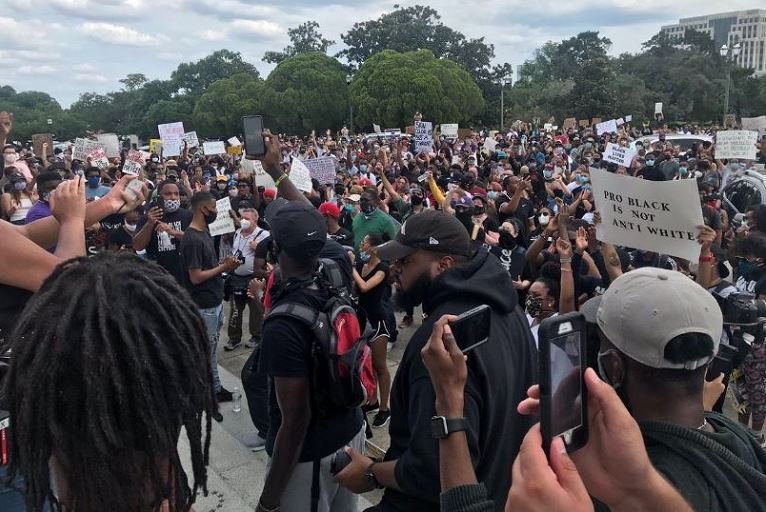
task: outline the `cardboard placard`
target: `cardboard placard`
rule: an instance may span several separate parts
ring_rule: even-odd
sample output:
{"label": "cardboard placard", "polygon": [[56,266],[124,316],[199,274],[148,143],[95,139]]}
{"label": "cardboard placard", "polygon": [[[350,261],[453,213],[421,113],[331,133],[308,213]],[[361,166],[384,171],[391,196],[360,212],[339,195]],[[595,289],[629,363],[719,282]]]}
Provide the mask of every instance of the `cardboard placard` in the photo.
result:
{"label": "cardboard placard", "polygon": [[601,135],[605,133],[616,133],[618,129],[617,125],[616,120],[612,119],[612,120],[601,122],[596,124],[597,135]]}
{"label": "cardboard placard", "polygon": [[259,160],[255,160],[243,159],[240,163],[241,170],[250,175],[254,175],[256,186],[262,186],[266,188],[275,188],[275,182],[265,170]]}
{"label": "cardboard placard", "polygon": [[53,143],[52,134],[48,133],[43,134],[33,134],[32,139],[33,149],[35,156],[40,157],[42,156],[42,150],[43,144],[47,144],[48,157],[53,154]]}
{"label": "cardboard placard", "polygon": [[138,176],[141,172],[145,163],[145,153],[138,150],[132,149],[126,154],[126,159],[123,166],[122,173],[131,175]]}
{"label": "cardboard placard", "polygon": [[627,115],[623,117],[625,118],[624,119],[626,123],[628,123],[632,122],[633,115]]}
{"label": "cardboard placard", "polygon": [[590,126],[590,122],[587,120],[580,120],[579,123],[578,123],[581,128],[586,128]]}
{"label": "cardboard placard", "polygon": [[380,125],[376,124],[373,124],[373,129],[374,133],[378,134],[382,133],[382,131]]}
{"label": "cardboard placard", "polygon": [[241,147],[242,145],[241,141],[235,136],[230,138],[227,141],[231,146],[236,147]]}
{"label": "cardboard placard", "polygon": [[234,155],[241,155],[242,153],[242,146],[230,146],[226,148],[227,154]]}
{"label": "cardboard placard", "polygon": [[211,236],[216,236],[234,232],[236,229],[233,218],[230,216],[231,204],[229,196],[216,201],[217,211],[217,216],[215,221],[208,225],[209,232]]}
{"label": "cardboard placard", "polygon": [[741,118],[741,128],[744,130],[748,130],[757,131],[760,137],[766,135],[766,115],[750,118]]}
{"label": "cardboard placard", "polygon": [[716,142],[714,151],[716,159],[737,159],[754,160],[756,156],[756,143],[758,139],[758,132],[747,130],[730,130],[728,131],[719,131],[716,135]]}
{"label": "cardboard placard", "polygon": [[622,147],[617,144],[607,143],[607,146],[604,152],[603,158],[607,161],[627,168],[631,165],[633,159],[636,155],[636,151],[632,150],[628,147]]}
{"label": "cardboard placard", "polygon": [[577,126],[577,122],[576,118],[572,117],[564,119],[563,123],[563,127],[566,131],[567,130],[571,128],[575,128]]}
{"label": "cardboard placard", "polygon": [[199,147],[200,143],[196,131],[192,131],[184,134],[183,139],[187,144],[188,149]]}
{"label": "cardboard placard", "polygon": [[99,142],[87,139],[77,138],[73,148],[72,157],[74,160],[78,160],[84,162],[86,161],[90,152],[97,148],[102,148],[102,146]]}
{"label": "cardboard placard", "polygon": [[590,175],[595,200],[602,220],[597,226],[597,237],[599,241],[646,250],[678,257],[694,262],[698,260],[701,248],[697,240],[698,226],[704,224],[696,180],[652,181],[614,174],[601,170],[592,169]]}
{"label": "cardboard placard", "polygon": [[415,153],[418,154],[425,152],[426,153],[431,153],[433,149],[432,142],[432,132],[433,130],[431,122],[415,121]]}
{"label": "cardboard placard", "polygon": [[309,169],[301,160],[297,158],[293,160],[289,176],[290,179],[298,190],[305,192],[312,192],[312,184],[311,173]]}
{"label": "cardboard placard", "polygon": [[463,129],[464,128],[458,128],[458,138],[462,139],[471,138],[475,135],[472,129],[467,128]]}
{"label": "cardboard placard", "polygon": [[120,143],[118,138],[116,134],[110,133],[106,133],[104,134],[99,134],[96,136],[98,140],[102,145],[105,153],[108,158],[116,158],[120,156]]}
{"label": "cardboard placard", "polygon": [[727,128],[732,128],[736,126],[736,114],[726,114],[724,118],[724,126]]}
{"label": "cardboard placard", "polygon": [[655,104],[654,113],[655,115],[660,114],[662,114],[663,110],[663,103],[661,102],[656,102]]}
{"label": "cardboard placard", "polygon": [[181,153],[182,145],[185,133],[184,127],[182,122],[176,122],[158,125],[158,130],[163,149],[163,156],[179,156]]}
{"label": "cardboard placard", "polygon": [[159,139],[150,139],[149,144],[149,150],[151,153],[158,154],[161,152],[162,148],[162,141]]}
{"label": "cardboard placard", "polygon": [[223,141],[216,141],[212,142],[203,142],[203,151],[205,155],[216,155],[225,154],[226,150],[225,145]]}
{"label": "cardboard placard", "polygon": [[591,126],[596,125],[602,122],[602,118],[598,117],[594,117],[591,121]]}
{"label": "cardboard placard", "polygon": [[308,160],[303,162],[310,172],[310,176],[318,181],[321,185],[330,184],[335,184],[336,175],[335,166],[335,159],[332,157],[321,157]]}
{"label": "cardboard placard", "polygon": [[101,170],[106,170],[109,166],[109,161],[107,157],[103,148],[100,146],[91,149],[87,156],[90,160],[90,164],[97,167]]}
{"label": "cardboard placard", "polygon": [[441,135],[447,138],[457,138],[459,130],[459,124],[441,124]]}

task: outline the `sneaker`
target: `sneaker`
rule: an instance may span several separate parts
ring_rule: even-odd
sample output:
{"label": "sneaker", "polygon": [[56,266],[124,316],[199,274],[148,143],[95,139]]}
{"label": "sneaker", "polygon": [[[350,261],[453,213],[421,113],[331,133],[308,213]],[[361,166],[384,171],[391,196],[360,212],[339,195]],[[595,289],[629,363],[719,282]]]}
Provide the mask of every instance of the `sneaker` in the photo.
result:
{"label": "sneaker", "polygon": [[398,328],[403,329],[410,327],[413,323],[413,317],[409,315],[405,315],[402,320],[398,326]]}
{"label": "sneaker", "polygon": [[256,452],[262,451],[265,449],[266,439],[259,435],[256,437],[256,441],[252,444],[249,444],[248,447],[251,451],[255,453]]}
{"label": "sneaker", "polygon": [[381,428],[385,426],[389,423],[390,419],[390,410],[384,411],[380,409],[373,419],[372,426],[374,428]]}
{"label": "sneaker", "polygon": [[367,404],[362,406],[362,410],[365,415],[371,412],[375,411],[379,409],[379,402],[375,402],[374,404]]}
{"label": "sneaker", "polygon": [[218,403],[230,402],[233,400],[233,396],[231,392],[222,387],[217,393],[216,391],[216,398]]}
{"label": "sneaker", "polygon": [[217,410],[211,414],[211,415],[214,420],[220,423],[221,422],[223,421],[223,417],[221,413]]}
{"label": "sneaker", "polygon": [[243,344],[245,347],[251,349],[255,348],[260,342],[261,341],[255,338],[251,338]]}
{"label": "sneaker", "polygon": [[228,351],[232,351],[236,349],[240,346],[241,342],[240,340],[235,340],[229,339],[229,340],[224,347],[224,350]]}

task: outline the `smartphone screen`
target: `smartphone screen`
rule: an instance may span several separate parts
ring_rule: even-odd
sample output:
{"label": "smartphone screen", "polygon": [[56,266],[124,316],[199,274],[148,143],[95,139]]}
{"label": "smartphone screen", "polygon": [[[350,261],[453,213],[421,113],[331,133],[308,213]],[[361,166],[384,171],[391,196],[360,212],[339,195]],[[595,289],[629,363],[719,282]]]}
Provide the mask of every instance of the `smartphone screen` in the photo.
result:
{"label": "smartphone screen", "polygon": [[263,117],[259,115],[252,116],[247,116],[243,117],[243,131],[245,139],[245,150],[247,155],[254,156],[261,156],[265,155],[265,145],[263,135]]}
{"label": "smartphone screen", "polygon": [[550,339],[549,350],[549,357],[551,401],[551,435],[556,436],[562,435],[575,429],[583,424],[582,392],[582,368],[585,363],[582,359],[581,348],[581,334],[578,330]]}
{"label": "smartphone screen", "polygon": [[491,315],[491,309],[488,305],[483,305],[468,311],[462,314],[454,321],[449,324],[458,346],[463,353],[469,352],[484,343],[488,341],[490,331]]}

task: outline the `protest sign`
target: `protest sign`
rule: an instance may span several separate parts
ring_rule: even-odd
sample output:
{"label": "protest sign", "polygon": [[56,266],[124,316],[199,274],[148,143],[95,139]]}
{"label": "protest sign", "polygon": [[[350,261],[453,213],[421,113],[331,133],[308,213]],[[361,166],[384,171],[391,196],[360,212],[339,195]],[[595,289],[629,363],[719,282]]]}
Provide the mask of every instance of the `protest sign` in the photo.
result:
{"label": "protest sign", "polygon": [[298,190],[305,192],[312,192],[312,183],[310,170],[302,161],[297,158],[293,160],[289,176],[290,179]]}
{"label": "protest sign", "polygon": [[242,146],[230,146],[226,148],[227,154],[234,155],[241,155],[242,153]]}
{"label": "protest sign", "polygon": [[469,128],[458,128],[458,138],[463,139],[470,138],[474,136],[473,132],[474,131]]}
{"label": "protest sign", "polygon": [[661,102],[656,102],[655,105],[654,111],[655,115],[660,114],[662,114],[663,108],[663,103]]}
{"label": "protest sign", "polygon": [[493,138],[489,137],[487,137],[483,145],[483,154],[488,155],[496,150],[497,142]]}
{"label": "protest sign", "polygon": [[604,160],[611,162],[624,167],[630,167],[632,160],[636,156],[636,152],[627,147],[622,147],[616,144],[611,143],[607,143],[607,146],[603,156]]}
{"label": "protest sign", "polygon": [[415,153],[419,154],[423,152],[427,153],[431,153],[432,149],[432,122],[415,121]]}
{"label": "protest sign", "polygon": [[216,201],[217,211],[217,216],[215,221],[208,225],[209,232],[211,236],[216,236],[234,232],[236,230],[233,218],[230,216],[231,205],[229,196]]}
{"label": "protest sign", "polygon": [[457,124],[441,124],[441,135],[447,138],[458,138],[459,125]]}
{"label": "protest sign", "polygon": [[318,181],[321,185],[330,184],[335,184],[336,175],[335,172],[335,159],[332,157],[321,157],[308,160],[303,162],[310,172],[310,176]]}
{"label": "protest sign", "polygon": [[615,120],[616,124],[618,127],[623,125],[625,122],[623,118],[619,118]]}
{"label": "protest sign", "polygon": [[605,133],[617,133],[617,125],[616,120],[613,119],[611,120],[597,123],[596,125],[597,135],[601,135]]}
{"label": "protest sign", "polygon": [[199,140],[196,131],[192,131],[184,134],[183,139],[187,144],[188,149],[199,147]]}
{"label": "protest sign", "polygon": [[205,155],[212,155],[225,154],[226,150],[225,145],[223,141],[216,141],[212,142],[203,142],[203,151]]}
{"label": "protest sign", "polygon": [[184,127],[182,122],[174,122],[176,123],[159,124],[158,129],[159,135],[162,142],[164,156],[180,156],[185,133]]}
{"label": "protest sign", "polygon": [[162,141],[159,139],[150,139],[149,144],[149,150],[151,153],[158,154],[161,152],[162,146]]}
{"label": "protest sign", "polygon": [[626,123],[628,123],[632,122],[632,115],[627,115],[623,117]]}
{"label": "protest sign", "polygon": [[597,237],[599,241],[675,256],[694,262],[698,260],[700,253],[700,246],[696,239],[699,226],[704,224],[696,179],[658,182],[614,174],[601,170],[592,169],[590,175],[595,200],[602,220],[597,226]]}
{"label": "protest sign", "polygon": [[240,140],[235,136],[230,138],[227,141],[230,145],[234,147],[238,147],[242,146],[242,144]]}
{"label": "protest sign", "polygon": [[98,142],[87,139],[77,138],[74,145],[73,149],[72,158],[75,160],[79,160],[83,162],[87,159],[89,154],[93,149],[98,148],[102,148],[102,145]]}
{"label": "protest sign", "polygon": [[42,150],[43,144],[47,144],[47,150],[48,156],[51,156],[53,151],[53,143],[52,136],[49,132],[44,134],[33,134],[32,139],[33,149],[35,156],[40,157],[42,156]]}
{"label": "protest sign", "polygon": [[744,130],[750,130],[757,131],[760,137],[766,135],[766,115],[758,117],[750,118],[741,118],[741,128]]}
{"label": "protest sign", "polygon": [[255,176],[255,182],[256,186],[262,186],[266,188],[275,188],[275,182],[263,167],[260,161],[256,160],[242,159],[240,166],[241,172],[247,173]]}
{"label": "protest sign", "polygon": [[90,160],[90,164],[97,167],[101,170],[106,170],[109,165],[109,161],[107,157],[103,148],[99,145],[98,147],[94,147],[88,152],[87,156]]}
{"label": "protest sign", "polygon": [[572,117],[564,119],[563,123],[563,127],[566,131],[567,130],[571,128],[575,128],[577,126],[577,122],[576,118]]}
{"label": "protest sign", "polygon": [[729,128],[734,128],[736,125],[736,114],[726,114],[724,117],[724,127]]}
{"label": "protest sign", "polygon": [[137,148],[139,143],[139,139],[137,135],[128,135],[128,137],[129,143],[131,148]]}
{"label": "protest sign", "polygon": [[587,120],[580,120],[579,122],[579,126],[583,128],[586,128],[590,126],[590,122]]}
{"label": "protest sign", "polygon": [[121,173],[135,176],[139,175],[145,162],[146,153],[145,153],[135,149],[131,149],[127,154]]}
{"label": "protest sign", "polygon": [[599,117],[593,117],[591,121],[591,126],[596,125],[602,122],[602,119]]}
{"label": "protest sign", "polygon": [[374,133],[378,133],[376,134],[382,133],[382,131],[380,125],[376,124],[373,124],[373,127]]}
{"label": "protest sign", "polygon": [[756,144],[758,136],[758,132],[746,130],[731,130],[727,131],[720,131],[716,133],[715,155],[716,159],[742,159],[753,160],[756,156]]}
{"label": "protest sign", "polygon": [[110,133],[96,135],[98,141],[102,146],[104,150],[105,154],[108,158],[115,158],[120,156],[120,143],[118,138],[116,134]]}
{"label": "protest sign", "polygon": [[545,132],[550,132],[553,128],[553,124],[551,123],[545,123],[543,128]]}

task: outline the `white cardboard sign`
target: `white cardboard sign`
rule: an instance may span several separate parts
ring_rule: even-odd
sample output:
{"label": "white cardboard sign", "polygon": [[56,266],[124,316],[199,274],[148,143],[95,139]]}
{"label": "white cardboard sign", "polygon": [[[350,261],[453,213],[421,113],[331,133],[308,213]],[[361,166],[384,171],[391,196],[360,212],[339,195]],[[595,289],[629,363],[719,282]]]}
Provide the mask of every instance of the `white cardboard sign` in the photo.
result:
{"label": "white cardboard sign", "polygon": [[627,168],[631,165],[633,159],[636,155],[636,152],[627,147],[622,147],[617,144],[607,143],[607,146],[604,152],[603,158],[605,160]]}
{"label": "white cardboard sign", "polygon": [[741,126],[743,130],[751,130],[758,131],[760,137],[766,135],[766,115],[752,118],[741,118]]}
{"label": "white cardboard sign", "polygon": [[591,169],[591,178],[594,199],[602,220],[597,226],[597,238],[601,241],[679,257],[696,263],[700,253],[700,246],[696,239],[699,226],[703,224],[702,212],[696,180],[652,181],[614,174],[601,170]]}
{"label": "white cardboard sign", "polygon": [[120,156],[120,144],[117,135],[112,133],[107,133],[105,134],[99,134],[96,136],[99,143],[101,143],[104,149],[105,153],[108,158],[115,158]]}
{"label": "white cardboard sign", "polygon": [[225,154],[226,150],[225,145],[223,141],[217,141],[213,142],[203,142],[203,151],[205,155],[212,155]]}
{"label": "white cardboard sign", "polygon": [[211,236],[215,236],[234,232],[236,230],[234,222],[229,212],[231,209],[230,197],[224,198],[216,201],[217,207],[217,216],[215,221],[208,226],[209,230]]}
{"label": "white cardboard sign", "polygon": [[230,145],[234,147],[238,147],[242,146],[242,144],[240,140],[235,136],[230,138],[227,141]]}
{"label": "white cardboard sign", "polygon": [[660,114],[663,112],[663,103],[661,102],[656,102],[654,111],[655,115]]}
{"label": "white cardboard sign", "polygon": [[380,125],[376,124],[373,124],[373,128],[374,132],[378,134],[382,133],[382,131]]}
{"label": "white cardboard sign", "polygon": [[597,135],[601,135],[605,133],[616,133],[618,129],[616,120],[612,119],[612,120],[605,121],[597,124],[596,127],[597,131]]}
{"label": "white cardboard sign", "polygon": [[275,182],[265,170],[259,160],[242,159],[240,163],[241,170],[254,175],[256,186],[262,186],[266,188],[275,188]]}
{"label": "white cardboard sign", "polygon": [[184,134],[183,139],[187,144],[188,149],[199,147],[199,140],[196,131],[192,131]]}
{"label": "white cardboard sign", "polygon": [[97,148],[103,148],[103,145],[99,142],[81,138],[77,138],[74,145],[73,149],[72,158],[79,161],[85,162],[90,152]]}
{"label": "white cardboard sign", "polygon": [[415,121],[415,153],[419,154],[423,152],[428,153],[432,152],[432,122]]}
{"label": "white cardboard sign", "polygon": [[458,134],[459,124],[441,124],[441,133],[444,137],[449,138],[457,138]]}
{"label": "white cardboard sign", "polygon": [[758,132],[746,130],[729,130],[717,132],[716,136],[715,155],[716,159],[737,159],[754,160],[756,157],[756,144],[758,137]]}
{"label": "white cardboard sign", "polygon": [[300,190],[304,192],[312,192],[312,183],[310,170],[302,161],[297,158],[293,160],[289,177],[295,186]]}
{"label": "white cardboard sign", "polygon": [[321,157],[304,161],[305,166],[309,169],[311,178],[316,179],[321,185],[330,184],[335,184],[336,175],[335,170],[335,159],[332,157]]}
{"label": "white cardboard sign", "polygon": [[181,153],[181,149],[185,134],[184,127],[182,122],[173,122],[175,123],[160,124],[158,127],[159,136],[162,141],[163,149],[163,156],[179,156]]}

